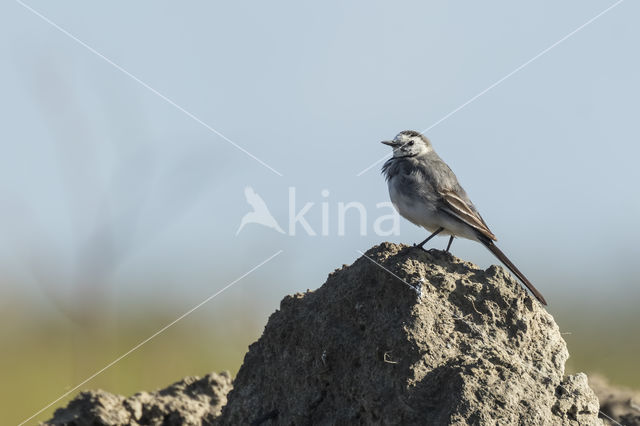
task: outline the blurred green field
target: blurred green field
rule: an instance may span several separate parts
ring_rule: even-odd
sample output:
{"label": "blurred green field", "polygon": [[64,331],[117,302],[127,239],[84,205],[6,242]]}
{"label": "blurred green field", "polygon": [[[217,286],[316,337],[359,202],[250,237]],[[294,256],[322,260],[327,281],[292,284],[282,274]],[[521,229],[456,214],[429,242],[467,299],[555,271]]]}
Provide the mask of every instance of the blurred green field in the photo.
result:
{"label": "blurred green field", "polygon": [[597,305],[591,306],[558,308],[554,315],[569,349],[570,357],[566,365],[568,373],[583,372],[590,374],[598,373],[606,377],[613,384],[622,385],[636,389],[640,389],[640,369],[638,365],[638,355],[640,351],[640,336],[638,332],[638,324],[640,324],[640,312],[632,303],[614,309],[609,309]]}
{"label": "blurred green field", "polygon": [[[18,424],[126,352],[173,320],[184,311],[171,310],[172,314],[138,308],[136,316],[122,316],[116,321],[84,326],[57,318],[30,318],[29,310],[17,309],[0,312],[0,338],[2,342],[2,353],[0,367],[0,424]],[[209,372],[226,370],[236,374],[248,345],[258,337],[263,326],[261,317],[260,323],[244,314],[240,315],[230,306],[217,306],[215,312],[198,312],[186,318],[153,339],[84,385],[81,389],[101,388],[116,393],[129,395],[141,390],[151,390],[163,387],[187,375],[203,375]],[[52,405],[27,424],[33,424],[48,419],[56,408],[65,405],[79,390]]]}
{"label": "blurred green field", "polygon": [[[2,349],[0,400],[0,424],[18,424],[177,317],[154,310],[138,310],[135,316],[118,315],[118,320],[91,326],[83,326],[58,318],[29,317],[29,310],[13,308],[0,312]],[[186,318],[86,384],[83,389],[100,388],[127,396],[141,390],[151,390],[163,387],[187,375],[202,375],[211,371],[229,370],[235,375],[249,344],[260,335],[268,314],[266,309],[245,306],[239,315],[237,299],[233,304],[221,306]],[[639,313],[629,310],[611,315],[604,312],[564,309],[556,318],[568,343],[571,356],[567,366],[568,372],[601,373],[617,384],[640,388],[640,372],[636,365],[640,344],[633,329],[640,318]],[[30,424],[49,419],[55,408],[66,404],[79,391],[76,391],[36,417]]]}

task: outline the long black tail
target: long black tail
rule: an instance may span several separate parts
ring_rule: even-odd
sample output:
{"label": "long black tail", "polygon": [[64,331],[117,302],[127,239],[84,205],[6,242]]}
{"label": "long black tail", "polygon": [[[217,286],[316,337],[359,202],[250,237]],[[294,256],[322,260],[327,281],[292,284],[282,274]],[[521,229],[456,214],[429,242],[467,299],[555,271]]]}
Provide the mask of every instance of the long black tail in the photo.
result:
{"label": "long black tail", "polygon": [[545,307],[547,303],[543,296],[507,257],[493,242],[485,238],[480,238],[480,242],[500,260],[508,269],[522,281],[529,290]]}

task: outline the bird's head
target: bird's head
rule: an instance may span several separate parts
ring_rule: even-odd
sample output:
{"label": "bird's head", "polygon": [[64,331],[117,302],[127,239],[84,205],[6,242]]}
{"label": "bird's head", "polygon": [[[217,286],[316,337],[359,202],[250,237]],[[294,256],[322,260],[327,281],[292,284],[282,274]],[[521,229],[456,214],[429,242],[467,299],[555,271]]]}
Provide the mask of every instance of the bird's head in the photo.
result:
{"label": "bird's head", "polygon": [[393,147],[393,156],[397,158],[408,157],[413,157],[425,154],[433,150],[432,149],[430,141],[420,133],[412,130],[407,130],[400,132],[392,141],[382,141],[383,144]]}

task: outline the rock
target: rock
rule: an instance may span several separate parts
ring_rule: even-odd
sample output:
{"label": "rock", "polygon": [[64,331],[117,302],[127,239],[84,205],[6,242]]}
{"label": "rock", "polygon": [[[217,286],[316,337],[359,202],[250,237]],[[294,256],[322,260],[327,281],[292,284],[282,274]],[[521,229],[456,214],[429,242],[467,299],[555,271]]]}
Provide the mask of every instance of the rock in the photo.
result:
{"label": "rock", "polygon": [[598,397],[600,402],[600,409],[603,415],[601,416],[606,424],[622,424],[626,426],[640,426],[640,392],[613,386],[602,376],[595,375],[590,377],[590,385]]}
{"label": "rock", "polygon": [[493,266],[485,270],[440,251],[425,252],[405,246],[386,243],[371,249],[353,264],[335,271],[319,290],[285,297],[279,309],[270,318],[261,338],[250,347],[217,424],[297,424],[559,424],[576,425],[603,424],[598,417],[599,404],[584,375],[564,376],[564,366],[569,354],[553,317],[528,295],[518,282],[499,267]]}
{"label": "rock", "polygon": [[143,392],[127,398],[100,390],[82,392],[64,408],[56,410],[52,419],[44,423],[44,425],[94,426],[101,425],[192,425],[211,424],[226,402],[226,396],[232,386],[230,375],[225,372],[220,374],[212,373],[202,378],[196,377],[188,377],[161,390],[151,393]]}
{"label": "rock", "polygon": [[[563,368],[569,355],[554,319],[507,273],[496,265],[484,270],[440,251],[427,252],[386,242],[371,249],[352,265],[336,270],[319,290],[285,297],[278,311],[272,314],[261,338],[251,345],[232,388],[228,373],[187,378],[155,393],[140,393],[128,398],[101,391],[84,392],[57,413],[46,425],[217,425],[394,424],[488,424],[594,425],[603,423],[598,417],[599,404],[583,373],[565,377]],[[632,423],[631,412],[623,412],[619,417]]]}

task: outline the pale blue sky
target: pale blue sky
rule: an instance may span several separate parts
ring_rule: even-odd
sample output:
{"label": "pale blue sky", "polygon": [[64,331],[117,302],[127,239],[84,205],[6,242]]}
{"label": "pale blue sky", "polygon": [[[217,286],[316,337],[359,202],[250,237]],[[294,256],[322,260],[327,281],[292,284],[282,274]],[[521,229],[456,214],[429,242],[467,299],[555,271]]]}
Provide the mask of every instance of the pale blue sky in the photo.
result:
{"label": "pale blue sky", "polygon": [[[237,285],[236,296],[274,308],[284,294],[320,286],[328,273],[384,239],[372,234],[361,238],[355,220],[348,223],[346,237],[337,237],[337,202],[359,201],[368,207],[372,223],[376,203],[389,200],[379,165],[359,177],[355,175],[389,151],[378,142],[406,129],[424,130],[615,2],[584,1],[519,3],[509,2],[325,2],[311,6],[296,2],[210,3],[37,1],[27,4],[283,174],[278,176],[18,3],[10,1],[0,5],[0,91],[2,154],[0,158],[0,266],[3,298],[18,296],[46,303],[48,291],[68,297],[89,263],[102,274],[100,284],[119,305],[152,293],[167,300],[197,302],[282,248],[284,253]],[[637,219],[640,214],[637,120],[640,89],[638,2],[625,1],[428,132],[438,153],[448,162],[498,238],[501,247],[554,305],[575,299],[638,300],[638,276],[632,263],[639,257]],[[330,190],[330,237],[286,236],[253,224],[235,236],[241,218],[249,209],[243,194],[247,184],[260,194],[283,227],[287,226],[288,188],[295,185],[299,202],[316,202],[307,219],[319,230],[323,189]],[[480,245],[456,240],[453,253],[484,267],[496,262]],[[403,220],[396,242],[413,243],[424,238],[425,232]],[[433,245],[442,249],[447,241],[439,238]]]}

